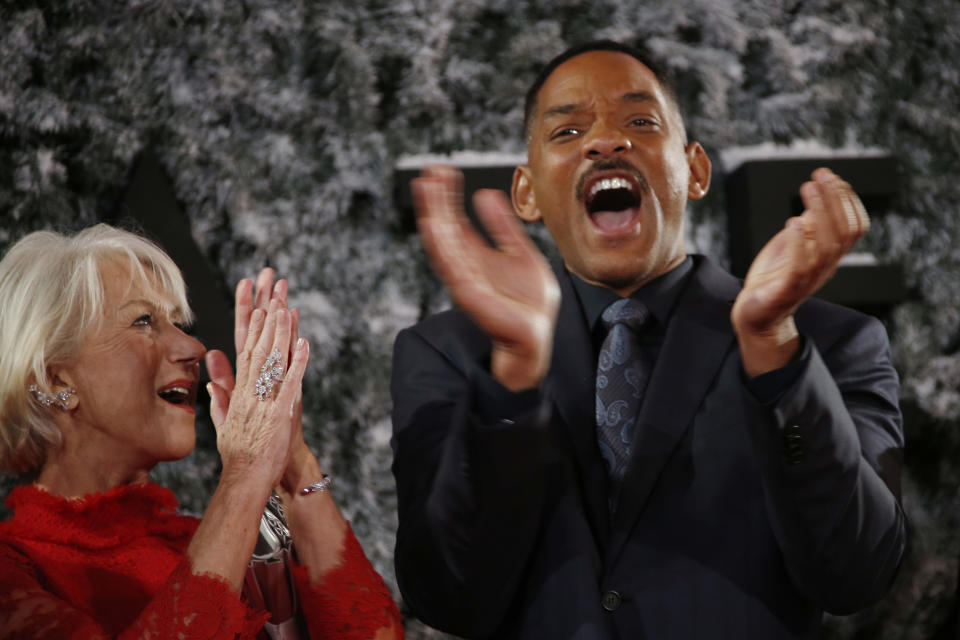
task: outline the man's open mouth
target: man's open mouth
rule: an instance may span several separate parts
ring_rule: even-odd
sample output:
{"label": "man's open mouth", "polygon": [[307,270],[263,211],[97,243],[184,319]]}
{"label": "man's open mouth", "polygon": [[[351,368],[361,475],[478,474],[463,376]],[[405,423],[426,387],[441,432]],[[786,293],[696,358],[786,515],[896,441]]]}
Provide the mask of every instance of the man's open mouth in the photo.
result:
{"label": "man's open mouth", "polygon": [[603,231],[616,231],[627,227],[638,217],[642,200],[640,185],[632,177],[621,175],[599,176],[585,184],[584,200],[587,212],[594,224]]}

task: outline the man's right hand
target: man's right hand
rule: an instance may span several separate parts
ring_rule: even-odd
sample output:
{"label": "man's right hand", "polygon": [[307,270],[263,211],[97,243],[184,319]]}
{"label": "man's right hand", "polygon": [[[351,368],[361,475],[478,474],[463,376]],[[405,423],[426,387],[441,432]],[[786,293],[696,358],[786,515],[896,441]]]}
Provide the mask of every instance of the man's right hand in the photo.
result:
{"label": "man's right hand", "polygon": [[556,278],[542,255],[530,240],[503,193],[492,190],[480,190],[474,197],[474,205],[482,222],[496,244],[492,248],[468,221],[462,207],[462,174],[451,167],[434,166],[424,170],[411,186],[417,214],[417,223],[422,242],[436,272],[445,284],[452,298],[492,339],[491,375],[512,392],[536,387],[544,378],[549,368],[560,293]]}

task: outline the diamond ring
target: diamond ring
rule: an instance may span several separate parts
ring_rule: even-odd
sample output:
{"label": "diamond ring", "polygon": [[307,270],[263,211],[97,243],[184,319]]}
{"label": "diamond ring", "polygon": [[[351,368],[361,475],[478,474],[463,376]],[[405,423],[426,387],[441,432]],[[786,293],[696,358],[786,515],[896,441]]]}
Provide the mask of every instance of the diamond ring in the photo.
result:
{"label": "diamond ring", "polygon": [[283,380],[284,368],[278,364],[281,360],[282,356],[278,349],[274,349],[269,357],[261,367],[260,371],[260,375],[256,382],[255,395],[262,401],[271,397],[274,386]]}

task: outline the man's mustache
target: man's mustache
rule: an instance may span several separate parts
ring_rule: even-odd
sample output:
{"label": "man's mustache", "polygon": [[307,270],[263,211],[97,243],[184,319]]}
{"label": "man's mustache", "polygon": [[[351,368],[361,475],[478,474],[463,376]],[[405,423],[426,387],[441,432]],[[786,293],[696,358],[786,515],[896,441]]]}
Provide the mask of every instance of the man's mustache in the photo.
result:
{"label": "man's mustache", "polygon": [[596,161],[593,166],[584,173],[577,182],[575,194],[578,201],[585,201],[585,196],[584,191],[586,183],[595,175],[600,172],[614,170],[619,170],[629,173],[636,181],[640,188],[642,193],[647,193],[649,190],[649,184],[645,177],[640,170],[635,167],[624,159]]}

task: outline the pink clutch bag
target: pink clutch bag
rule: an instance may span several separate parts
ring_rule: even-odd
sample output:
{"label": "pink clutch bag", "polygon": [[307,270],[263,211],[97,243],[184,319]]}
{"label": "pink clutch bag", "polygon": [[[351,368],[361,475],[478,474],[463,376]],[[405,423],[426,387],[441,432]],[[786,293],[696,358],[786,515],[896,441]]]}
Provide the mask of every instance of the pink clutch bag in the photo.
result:
{"label": "pink clutch bag", "polygon": [[269,612],[271,616],[260,635],[268,640],[310,640],[300,611],[291,568],[293,553],[292,541],[280,501],[272,495],[261,518],[258,540],[244,578],[243,592],[251,606]]}

